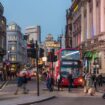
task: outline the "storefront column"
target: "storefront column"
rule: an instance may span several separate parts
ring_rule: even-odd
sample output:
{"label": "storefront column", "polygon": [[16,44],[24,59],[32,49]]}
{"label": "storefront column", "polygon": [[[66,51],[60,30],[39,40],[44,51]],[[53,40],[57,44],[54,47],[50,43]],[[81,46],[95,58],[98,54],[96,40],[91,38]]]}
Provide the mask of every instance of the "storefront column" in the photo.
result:
{"label": "storefront column", "polygon": [[100,0],[101,2],[101,6],[99,7],[101,7],[100,11],[101,9],[100,13],[101,11],[100,19],[101,23],[100,21],[101,31],[101,32],[105,32],[105,0]]}
{"label": "storefront column", "polygon": [[90,17],[89,6],[89,2],[87,2],[87,39],[91,38],[90,37]]}
{"label": "storefront column", "polygon": [[85,18],[84,20],[84,7],[82,2],[81,11],[81,42],[85,41],[84,40],[84,36],[85,34],[84,27],[85,27],[84,22]]}
{"label": "storefront column", "polygon": [[96,4],[96,0],[93,0],[93,29],[94,35],[97,35],[97,22],[96,19],[97,21],[97,17]]}

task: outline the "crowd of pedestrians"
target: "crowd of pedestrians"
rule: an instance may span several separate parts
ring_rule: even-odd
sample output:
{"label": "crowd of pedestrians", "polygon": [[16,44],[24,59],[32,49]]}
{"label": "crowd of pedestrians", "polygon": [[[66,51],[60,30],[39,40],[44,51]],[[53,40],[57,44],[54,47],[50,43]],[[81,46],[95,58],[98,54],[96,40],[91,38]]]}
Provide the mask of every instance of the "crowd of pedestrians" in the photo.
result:
{"label": "crowd of pedestrians", "polygon": [[98,92],[98,87],[102,87],[103,85],[102,74],[97,74],[97,75],[93,73],[94,74],[90,73],[87,73],[85,76],[85,82],[86,80],[84,90],[85,93],[89,93],[90,95],[94,95],[97,90]]}
{"label": "crowd of pedestrians", "polygon": [[[98,92],[100,88],[98,88],[103,86],[102,74],[87,73],[86,74],[84,73],[83,77],[85,82],[84,85],[84,92],[92,96],[95,95],[95,92]],[[53,91],[54,80],[53,79],[51,72],[47,72],[46,77],[46,85],[49,91]],[[62,77],[61,73],[58,73],[57,79],[56,84],[57,82],[58,91],[60,91],[60,89],[63,90],[62,81],[63,77]],[[68,88],[68,92],[70,92],[72,87],[74,86],[72,86],[73,84],[73,76],[71,72],[69,72],[67,78],[69,83]],[[104,94],[103,96],[105,97]]]}

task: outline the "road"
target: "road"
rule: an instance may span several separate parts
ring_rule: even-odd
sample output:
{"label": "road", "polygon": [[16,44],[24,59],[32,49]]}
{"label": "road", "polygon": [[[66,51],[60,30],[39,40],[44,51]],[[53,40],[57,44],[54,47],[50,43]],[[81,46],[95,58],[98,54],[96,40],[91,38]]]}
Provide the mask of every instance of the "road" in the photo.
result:
{"label": "road", "polygon": [[42,103],[30,104],[33,105],[104,105],[105,104],[105,100],[101,98],[91,97],[77,97],[79,98],[75,97],[76,98],[68,97],[59,97],[48,101],[40,102]]}
{"label": "road", "polygon": [[[105,104],[105,100],[101,98],[102,94],[101,90],[102,90],[101,88],[99,93],[98,91],[95,96],[91,96],[87,94],[84,94],[83,92],[83,88],[74,88],[70,91],[72,92],[68,92],[68,89],[66,88],[62,89],[64,90],[59,91],[58,92],[56,87],[55,89],[52,93],[51,91],[51,95],[53,92],[57,97],[57,98],[50,100],[39,103],[33,104],[34,105],[103,105]],[[1,100],[6,100],[12,97],[9,97],[9,95],[14,94],[14,93],[16,89],[16,81],[10,81],[6,87],[0,91],[1,98],[0,99]],[[29,94],[35,94],[37,86],[36,83],[36,81],[35,80],[29,81],[28,85],[27,86],[27,87],[29,90]],[[46,86],[44,82],[40,82],[40,94],[50,93],[49,92],[49,91],[45,89]],[[22,93],[21,94],[22,90],[19,94],[21,95]],[[13,96],[12,98],[14,98]]]}

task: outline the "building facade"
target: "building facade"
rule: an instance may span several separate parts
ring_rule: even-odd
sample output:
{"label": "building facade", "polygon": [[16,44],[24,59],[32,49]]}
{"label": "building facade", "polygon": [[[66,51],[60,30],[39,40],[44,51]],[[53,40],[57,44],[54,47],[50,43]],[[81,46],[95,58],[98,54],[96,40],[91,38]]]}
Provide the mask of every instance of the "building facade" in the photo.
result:
{"label": "building facade", "polygon": [[80,49],[82,53],[82,57],[84,62],[84,66],[86,67],[87,71],[90,71],[96,73],[105,73],[105,64],[104,66],[105,58],[105,10],[105,1],[103,0],[73,0],[72,5],[69,10],[72,15],[72,47],[74,48],[78,48]]}
{"label": "building facade", "polygon": [[65,41],[66,39],[65,44],[66,46],[64,47],[69,48],[73,47],[72,46],[72,14],[70,13],[72,13],[69,8],[66,12],[66,26],[65,31],[66,29],[65,36]]}
{"label": "building facade", "polygon": [[10,63],[10,70],[17,70],[18,66],[25,65],[27,62],[27,51],[26,47],[27,49],[26,42],[23,38],[23,34],[22,34],[20,26],[13,22],[9,24],[7,30],[7,50],[6,61],[7,59]]}
{"label": "building facade", "polygon": [[[26,36],[27,36],[27,50],[31,48],[28,48],[28,46],[30,46],[30,44],[32,44],[33,43],[35,46],[36,40],[40,49],[40,44],[41,44],[41,27],[40,26],[30,26],[30,27],[26,28],[25,33]],[[37,65],[35,64],[36,61],[35,61],[35,58],[33,58],[28,56],[28,63],[31,66]],[[36,47],[34,46],[34,47]]]}
{"label": "building facade", "polygon": [[34,26],[26,28],[25,34],[28,36],[27,43],[31,43],[29,42],[32,41],[35,43],[35,41],[38,41],[38,43],[41,43],[41,27],[39,26]]}
{"label": "building facade", "polygon": [[3,65],[1,64],[3,61],[3,56],[6,55],[6,19],[3,15],[4,9],[3,5],[0,3],[0,64]]}
{"label": "building facade", "polygon": [[49,34],[48,34],[45,40],[44,44],[46,53],[51,52],[52,49],[55,49],[55,51],[59,49],[60,47],[60,42],[56,41],[53,39],[53,35]]}
{"label": "building facade", "polygon": [[[44,52],[45,50],[44,54],[45,52],[45,57],[47,57],[47,61],[48,61],[48,55],[51,54],[53,48],[55,52],[60,49],[61,45],[61,39],[58,41],[57,41],[53,39],[53,35],[52,34],[48,34],[45,40],[44,45]],[[50,65],[51,67],[51,63],[50,62],[45,62],[45,64],[49,66]]]}

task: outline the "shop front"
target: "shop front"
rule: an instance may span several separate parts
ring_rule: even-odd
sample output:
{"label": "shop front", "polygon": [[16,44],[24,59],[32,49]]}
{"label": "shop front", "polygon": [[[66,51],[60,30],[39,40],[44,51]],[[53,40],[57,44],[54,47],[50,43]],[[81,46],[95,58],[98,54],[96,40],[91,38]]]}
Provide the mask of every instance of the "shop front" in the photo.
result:
{"label": "shop front", "polygon": [[99,53],[95,51],[86,51],[84,54],[83,58],[84,68],[86,72],[91,72],[92,73],[99,74],[99,70],[101,66],[101,61],[100,60]]}

